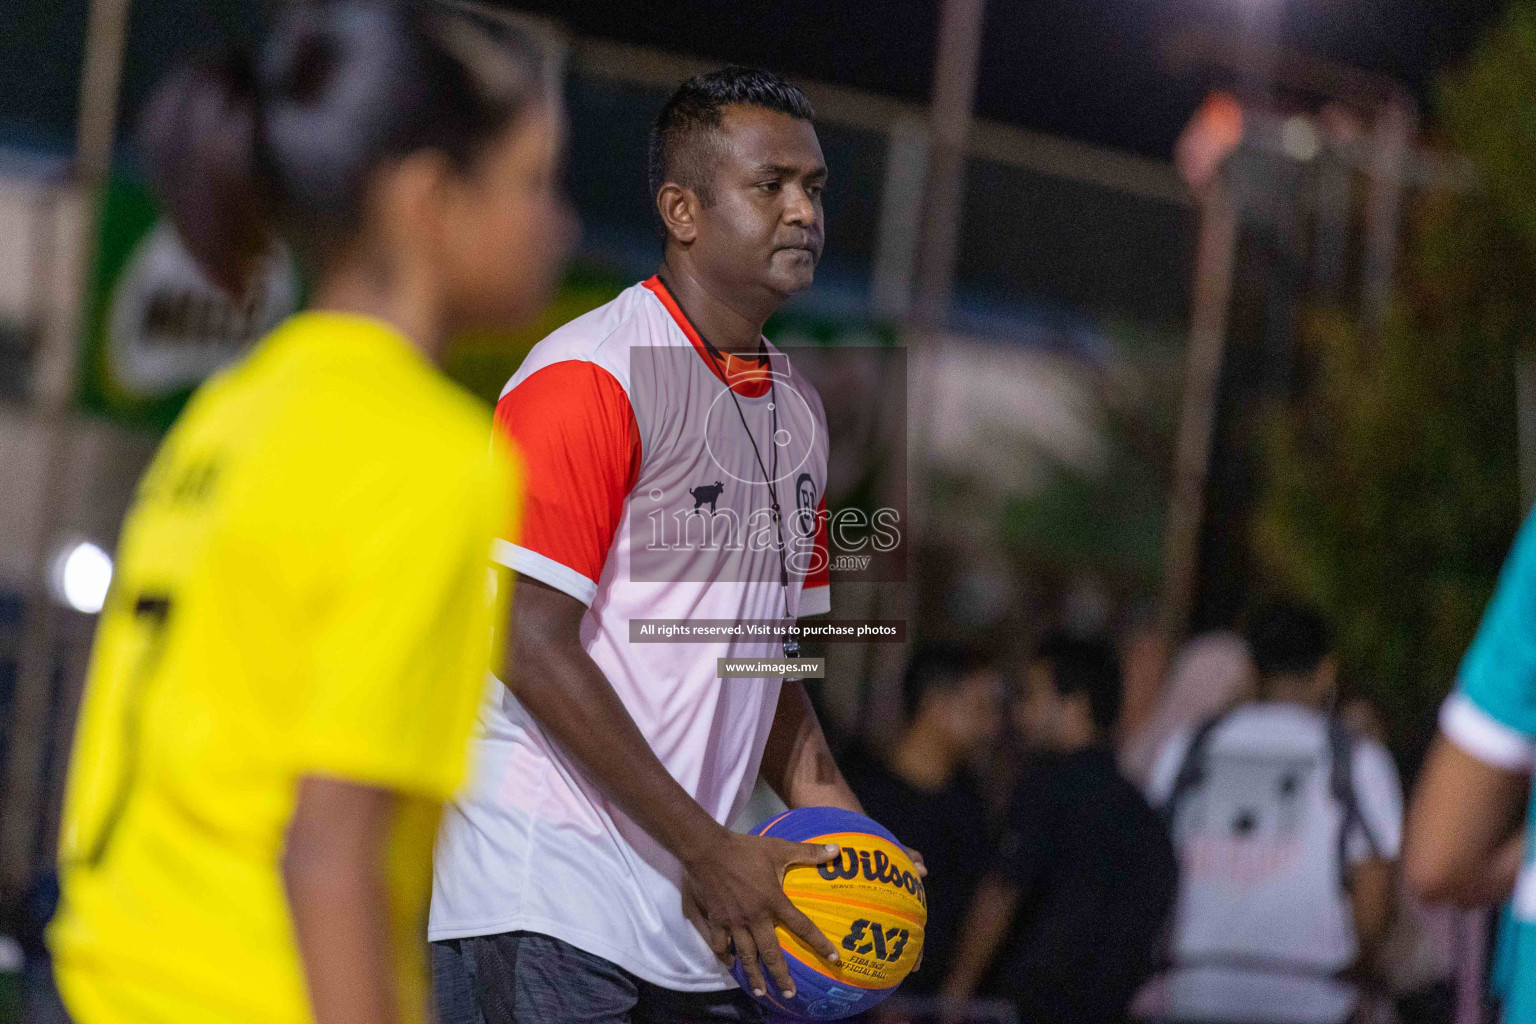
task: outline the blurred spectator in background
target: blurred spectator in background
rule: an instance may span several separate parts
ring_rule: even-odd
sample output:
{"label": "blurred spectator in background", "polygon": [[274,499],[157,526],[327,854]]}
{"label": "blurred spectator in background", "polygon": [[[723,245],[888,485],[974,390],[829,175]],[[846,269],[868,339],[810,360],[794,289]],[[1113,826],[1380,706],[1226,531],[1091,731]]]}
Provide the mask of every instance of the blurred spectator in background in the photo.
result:
{"label": "blurred spectator in background", "polygon": [[1356,734],[1326,710],[1335,700],[1337,669],[1325,622],[1310,608],[1280,606],[1256,614],[1247,637],[1258,676],[1258,701],[1218,714],[1172,738],[1158,762],[1150,789],[1171,823],[1181,865],[1180,895],[1172,942],[1173,966],[1158,987],[1163,1016],[1174,1021],[1342,1024],[1360,1001],[1358,986],[1343,975],[1367,966],[1386,934],[1394,901],[1394,876],[1401,836],[1401,791],[1395,767],[1381,743]]}
{"label": "blurred spectator in background", "polygon": [[968,999],[979,990],[1013,1000],[1023,1022],[1093,1024],[1121,1019],[1137,987],[1152,973],[1163,930],[1174,901],[1177,867],[1164,823],[1119,771],[1109,744],[1121,704],[1121,673],[1115,649],[1109,642],[1049,637],[1028,667],[1024,689],[1012,707],[1012,725],[1039,754],[1021,777],[1011,805],[1005,833],[963,926],[943,994],[954,1000]]}
{"label": "blurred spectator in background", "polygon": [[921,851],[929,873],[925,881],[928,912],[922,968],[903,985],[907,995],[937,991],[960,920],[982,872],[991,832],[979,786],[971,774],[966,762],[1000,732],[1003,677],[997,665],[978,653],[950,646],[919,646],[903,679],[907,724],[886,759],[858,750],[840,759],[845,777],[868,813],[908,846]]}
{"label": "blurred spectator in background", "polygon": [[1126,736],[1121,757],[1122,771],[1139,785],[1145,786],[1150,777],[1157,758],[1170,738],[1182,728],[1192,726],[1220,711],[1249,698],[1253,689],[1253,668],[1246,641],[1235,633],[1216,631],[1197,636],[1184,644],[1173,664],[1150,718],[1132,734]]}

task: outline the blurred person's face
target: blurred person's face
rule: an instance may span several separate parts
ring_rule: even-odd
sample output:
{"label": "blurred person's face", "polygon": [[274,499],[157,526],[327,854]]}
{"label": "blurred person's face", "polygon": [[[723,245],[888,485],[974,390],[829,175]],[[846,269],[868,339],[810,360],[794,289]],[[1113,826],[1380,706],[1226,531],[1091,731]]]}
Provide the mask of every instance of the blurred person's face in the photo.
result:
{"label": "blurred person's face", "polygon": [[1064,701],[1055,688],[1051,667],[1046,661],[1037,660],[1029,663],[1026,669],[1023,687],[1013,706],[1013,727],[1029,747],[1052,750],[1058,743],[1062,731],[1065,712]]}
{"label": "blurred person's face", "polygon": [[986,669],[966,675],[951,689],[937,694],[937,717],[952,748],[970,754],[998,735],[1002,725],[1000,702],[1002,679],[998,671]]}
{"label": "blurred person's face", "polygon": [[811,286],[823,246],[824,232],[822,197],[828,172],[815,131],[811,123],[756,106],[736,105],[723,111],[710,188],[710,204],[694,203],[691,224],[672,225],[674,237],[687,247],[691,260],[733,291],[765,292],[776,302]]}
{"label": "blurred person's face", "polygon": [[1061,695],[1056,688],[1051,665],[1042,659],[1030,663],[1026,671],[1024,686],[1013,707],[1013,727],[1028,746],[1045,751],[1064,751],[1091,741],[1098,731],[1093,722],[1091,706],[1086,694]]}
{"label": "blurred person's face", "polygon": [[579,234],[578,221],[562,193],[559,174],[565,134],[563,110],[556,104],[547,104],[530,111],[486,148],[466,173],[445,179],[439,198],[438,225],[434,257],[443,277],[445,298],[453,325],[457,329],[515,324],[533,317],[548,301]]}

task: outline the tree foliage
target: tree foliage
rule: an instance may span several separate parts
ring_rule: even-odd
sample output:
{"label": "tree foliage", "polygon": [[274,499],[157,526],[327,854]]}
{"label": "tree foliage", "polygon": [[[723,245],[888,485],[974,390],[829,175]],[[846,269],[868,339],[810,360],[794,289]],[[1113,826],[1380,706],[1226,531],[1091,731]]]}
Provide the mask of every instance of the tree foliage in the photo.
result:
{"label": "tree foliage", "polygon": [[1251,544],[1272,588],[1317,601],[1335,620],[1346,677],[1383,706],[1399,750],[1416,748],[1471,639],[1519,520],[1515,366],[1536,333],[1536,0],[1517,0],[1505,20],[1440,88],[1437,127],[1441,143],[1474,159],[1479,186],[1467,193],[1422,195],[1416,202],[1393,310],[1382,330],[1372,335],[1345,309],[1313,309],[1300,332],[1306,379],[1297,396],[1264,417],[1259,440],[1266,474]]}

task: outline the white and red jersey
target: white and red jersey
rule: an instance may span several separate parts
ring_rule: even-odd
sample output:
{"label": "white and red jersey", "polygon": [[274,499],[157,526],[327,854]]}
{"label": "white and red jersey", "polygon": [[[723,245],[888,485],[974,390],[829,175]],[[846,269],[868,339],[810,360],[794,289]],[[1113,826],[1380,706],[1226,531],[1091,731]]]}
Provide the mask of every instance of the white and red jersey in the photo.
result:
{"label": "white and red jersey", "polygon": [[[781,656],[780,640],[739,637],[715,642],[632,642],[630,620],[779,620],[829,611],[824,507],[828,449],[825,418],[818,394],[780,351],[765,343],[771,375],[754,360],[717,359],[655,277],[554,332],[533,348],[497,403],[496,422],[520,450],[526,476],[521,538],[496,543],[496,561],[583,601],[580,639],[669,773],[718,821],[726,823],[741,809],[754,787],[781,688],[777,679],[717,679],[717,658]],[[445,816],[437,847],[429,936],[435,940],[526,930],[547,934],[607,959],[649,982],[683,992],[734,986],[681,908],[681,865],[607,796],[499,683],[483,709],[475,781]],[[767,475],[782,509],[788,584],[784,586]]]}

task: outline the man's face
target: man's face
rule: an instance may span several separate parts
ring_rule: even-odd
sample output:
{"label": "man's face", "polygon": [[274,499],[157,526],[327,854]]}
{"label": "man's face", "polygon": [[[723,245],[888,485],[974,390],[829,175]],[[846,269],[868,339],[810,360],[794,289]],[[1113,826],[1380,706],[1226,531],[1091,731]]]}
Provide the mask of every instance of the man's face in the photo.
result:
{"label": "man's face", "polygon": [[817,136],[811,123],[755,106],[733,105],[723,112],[710,186],[712,202],[698,211],[697,235],[691,247],[692,259],[713,272],[712,277],[736,287],[766,290],[781,300],[811,286],[824,241],[822,196],[828,174]]}

